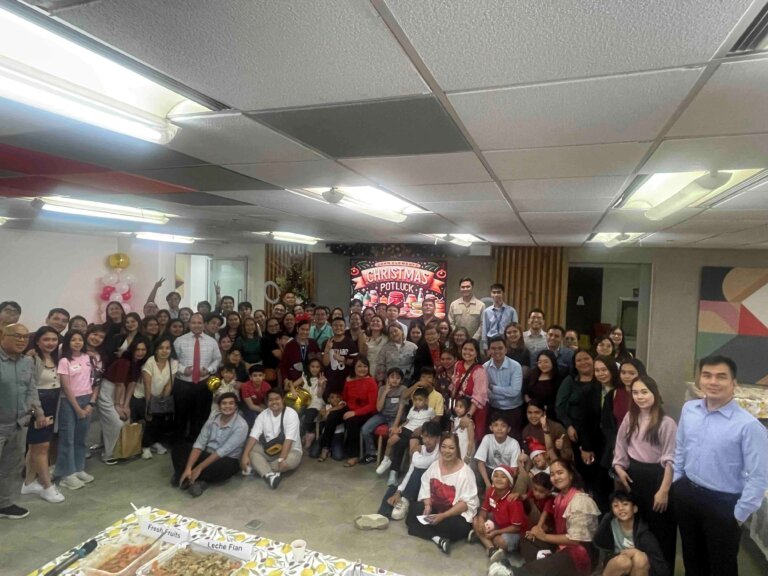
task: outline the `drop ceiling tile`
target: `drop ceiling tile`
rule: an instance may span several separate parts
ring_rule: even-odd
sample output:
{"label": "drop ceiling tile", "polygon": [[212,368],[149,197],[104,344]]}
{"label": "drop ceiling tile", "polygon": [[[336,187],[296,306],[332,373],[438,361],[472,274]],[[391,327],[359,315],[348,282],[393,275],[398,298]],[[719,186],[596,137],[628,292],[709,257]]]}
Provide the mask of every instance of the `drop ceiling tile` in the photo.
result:
{"label": "drop ceiling tile", "polygon": [[768,179],[765,182],[722,203],[716,208],[724,210],[768,210]]}
{"label": "drop ceiling tile", "polygon": [[656,232],[671,227],[700,213],[702,211],[697,209],[686,208],[661,221],[653,221],[645,218],[643,211],[627,210],[610,210],[597,227],[596,231],[600,232],[621,233],[619,232],[635,233]]}
{"label": "drop ceiling tile", "polygon": [[768,131],[768,59],[739,62],[728,62],[721,64],[713,75],[675,123],[668,133],[670,137],[705,136],[764,132]]}
{"label": "drop ceiling tile", "polygon": [[713,221],[717,223],[726,223],[730,221],[745,221],[751,224],[754,220],[768,222],[768,209],[734,210],[726,209],[728,203],[707,210],[697,217],[699,220]]}
{"label": "drop ceiling tile", "polygon": [[735,245],[768,242],[768,226],[762,226],[740,231],[721,234],[711,239],[714,241],[718,241],[732,243]]}
{"label": "drop ceiling tile", "polygon": [[456,202],[424,202],[420,203],[421,207],[436,213],[448,216],[477,214],[480,219],[485,215],[496,217],[503,215],[515,218],[514,213],[505,200],[486,200],[484,201]]}
{"label": "drop ceiling tile", "polygon": [[174,119],[174,123],[181,128],[168,147],[179,152],[217,164],[248,164],[262,162],[320,160],[322,156],[258,123],[246,115],[232,116],[213,116]]}
{"label": "drop ceiling tile", "polygon": [[360,186],[371,185],[371,181],[331,160],[322,160],[307,162],[285,162],[231,165],[225,165],[226,168],[284,188],[302,188],[344,186]]}
{"label": "drop ceiling tile", "polygon": [[640,170],[641,173],[653,173],[727,169],[744,169],[768,167],[768,134],[746,135],[672,140],[665,140]]}
{"label": "drop ceiling tile", "polygon": [[633,171],[649,147],[647,143],[626,142],[622,143],[527,149],[487,151],[483,154],[499,178],[503,180],[515,180],[622,175],[627,175]]}
{"label": "drop ceiling tile", "polygon": [[679,69],[612,77],[457,94],[450,95],[449,99],[472,136],[482,150],[489,150],[653,140],[687,94],[699,75],[701,68],[691,69]]}
{"label": "drop ceiling tile", "polygon": [[162,2],[127,2],[123,0],[104,0],[57,12],[58,17],[161,71],[218,100],[241,110],[250,110],[391,97],[428,93],[427,87],[381,19],[368,3],[351,0],[294,0],[290,2],[273,2],[268,0],[223,2],[212,0],[189,2],[185,0],[166,0]]}
{"label": "drop ceiling tile", "polygon": [[467,89],[636,71],[704,62],[710,59],[750,5],[750,0],[723,2],[716,0],[648,0],[641,2],[630,0],[561,0],[557,2],[488,0],[480,2],[449,2],[445,0],[386,0],[388,5],[409,38],[443,88],[449,90]]}
{"label": "drop ceiling tile", "polygon": [[136,171],[139,175],[158,180],[177,184],[197,190],[202,191],[235,190],[264,190],[275,189],[273,185],[243,175],[218,166],[206,165],[208,166],[193,166],[152,170],[146,170]]}
{"label": "drop ceiling tile", "polygon": [[485,236],[486,240],[496,245],[525,246],[533,246],[535,245],[532,239],[527,234],[510,234],[500,233],[498,234],[490,234]]}
{"label": "drop ceiling tile", "polygon": [[579,246],[585,242],[589,235],[587,234],[539,234],[537,233],[533,235],[537,245],[544,246]]}
{"label": "drop ceiling tile", "polygon": [[202,192],[186,192],[184,193],[171,193],[163,195],[163,201],[176,203],[189,206],[240,206],[247,205],[247,203],[236,200]]}
{"label": "drop ceiling tile", "polygon": [[663,247],[689,245],[700,241],[715,235],[715,233],[680,233],[668,231],[654,233],[643,239],[638,243],[643,246],[654,246]]}
{"label": "drop ceiling tile", "polygon": [[606,210],[621,189],[624,179],[617,177],[598,177],[596,178],[567,178],[543,180],[523,180],[503,181],[503,185],[517,209],[522,212],[554,212],[575,211],[588,212]]}
{"label": "drop ceiling tile", "polygon": [[539,234],[566,234],[589,233],[602,215],[602,212],[576,212],[562,213],[540,212],[523,212],[519,215],[534,235]]}
{"label": "drop ceiling tile", "polygon": [[418,203],[427,202],[462,202],[496,200],[501,199],[501,193],[494,182],[480,182],[478,183],[452,184],[443,184],[420,186],[390,186],[391,190],[412,202]]}
{"label": "drop ceiling tile", "polygon": [[665,232],[676,233],[700,233],[710,236],[728,232],[743,230],[764,225],[768,218],[763,219],[748,212],[742,211],[736,217],[714,216],[705,217],[709,212],[702,213],[702,214],[666,229]]}
{"label": "drop ceiling tile", "polygon": [[74,127],[41,131],[0,137],[0,141],[10,145],[117,170],[128,171],[201,165],[209,164],[204,161],[169,149],[163,146],[140,140],[84,124],[78,124]]}
{"label": "drop ceiling tile", "polygon": [[490,176],[476,156],[471,152],[460,153],[390,157],[355,158],[341,159],[341,163],[364,175],[379,184],[386,186],[464,183],[492,181]]}
{"label": "drop ceiling tile", "polygon": [[332,157],[356,157],[444,153],[470,150],[470,146],[453,121],[434,97],[411,98],[266,112],[253,115],[257,120],[303,142]]}

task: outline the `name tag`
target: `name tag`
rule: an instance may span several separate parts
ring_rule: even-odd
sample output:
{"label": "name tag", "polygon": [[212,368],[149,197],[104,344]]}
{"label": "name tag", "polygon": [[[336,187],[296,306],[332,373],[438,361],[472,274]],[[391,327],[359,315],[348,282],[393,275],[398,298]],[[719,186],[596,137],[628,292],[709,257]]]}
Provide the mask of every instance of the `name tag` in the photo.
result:
{"label": "name tag", "polygon": [[490,500],[489,498],[489,504],[492,508],[496,508],[497,505],[495,499],[491,498]]}
{"label": "name tag", "polygon": [[172,544],[189,541],[190,537],[189,531],[181,527],[169,526],[163,523],[149,522],[140,522],[140,532],[143,534],[153,538],[160,537],[162,541]]}
{"label": "name tag", "polygon": [[201,539],[195,541],[195,545],[203,547],[209,550],[222,553],[248,562],[253,556],[254,552],[253,547],[253,543],[249,543],[229,541],[220,541]]}
{"label": "name tag", "polygon": [[390,402],[393,404],[398,404],[400,401],[400,397],[394,397],[390,399]]}
{"label": "name tag", "polygon": [[82,370],[82,366],[78,364],[70,364],[70,371],[73,372],[79,372]]}

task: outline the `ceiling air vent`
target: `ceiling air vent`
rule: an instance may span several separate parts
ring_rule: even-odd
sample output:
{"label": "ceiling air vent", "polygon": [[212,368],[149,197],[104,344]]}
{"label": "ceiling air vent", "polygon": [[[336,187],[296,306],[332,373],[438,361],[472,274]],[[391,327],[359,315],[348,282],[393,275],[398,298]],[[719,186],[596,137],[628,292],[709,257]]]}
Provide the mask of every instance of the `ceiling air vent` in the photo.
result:
{"label": "ceiling air vent", "polygon": [[757,16],[732,48],[729,54],[740,54],[764,50],[768,50],[768,4],[766,4]]}

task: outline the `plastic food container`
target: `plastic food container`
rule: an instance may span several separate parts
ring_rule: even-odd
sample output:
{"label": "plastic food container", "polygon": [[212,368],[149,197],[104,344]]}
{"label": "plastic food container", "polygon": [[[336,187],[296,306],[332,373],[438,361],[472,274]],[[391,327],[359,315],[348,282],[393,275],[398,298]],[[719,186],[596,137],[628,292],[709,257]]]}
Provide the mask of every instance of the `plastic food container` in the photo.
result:
{"label": "plastic food container", "polygon": [[[160,554],[168,546],[154,538],[149,537],[136,532],[128,532],[114,539],[110,539],[100,542],[98,547],[95,551],[85,558],[74,573],[81,573],[85,576],[134,576],[140,567]],[[141,546],[143,545],[151,545],[147,550],[134,558],[129,564],[119,571],[113,572],[102,570],[98,568],[121,551],[126,546]]]}
{"label": "plastic food container", "polygon": [[[226,557],[235,567],[225,575],[229,576],[236,574],[247,562],[233,557],[220,551],[214,551],[191,542],[183,542],[176,545],[153,558],[140,567],[135,576],[155,576],[153,569],[156,566],[162,568],[181,551],[188,549],[196,553],[204,555],[217,554]],[[188,571],[190,574],[194,572]]]}

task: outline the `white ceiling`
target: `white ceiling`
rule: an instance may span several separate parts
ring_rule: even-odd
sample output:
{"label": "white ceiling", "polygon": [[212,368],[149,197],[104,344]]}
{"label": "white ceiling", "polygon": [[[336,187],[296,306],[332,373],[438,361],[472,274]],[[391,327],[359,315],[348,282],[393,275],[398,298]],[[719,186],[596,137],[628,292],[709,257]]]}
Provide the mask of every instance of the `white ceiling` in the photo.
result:
{"label": "white ceiling", "polygon": [[[223,113],[177,120],[181,130],[167,148],[192,158],[174,158],[175,167],[200,160],[272,185],[274,190],[204,189],[205,193],[253,205],[202,207],[128,195],[122,199],[180,215],[174,226],[227,239],[250,238],[249,231],[283,228],[335,241],[424,242],[423,233],[469,232],[497,244],[580,246],[593,232],[642,232],[641,245],[739,248],[764,247],[768,241],[768,184],[707,210],[685,210],[659,223],[645,219],[642,214],[610,208],[639,173],[768,167],[768,53],[727,58],[727,52],[764,4],[765,0],[611,0],[517,0],[291,0],[196,0],[99,0],[56,11],[54,16],[193,89],[251,116]],[[431,94],[468,142],[465,152],[334,156],[266,123],[259,114],[390,99],[407,100]],[[378,185],[434,213],[410,216],[404,224],[394,224],[303,198],[282,190],[312,187]],[[0,141],[24,147],[31,133],[70,128],[73,123],[22,112],[0,102]],[[353,127],[332,135],[339,140],[377,139],[377,134]],[[24,214],[15,200],[0,201],[0,214]]]}

